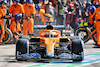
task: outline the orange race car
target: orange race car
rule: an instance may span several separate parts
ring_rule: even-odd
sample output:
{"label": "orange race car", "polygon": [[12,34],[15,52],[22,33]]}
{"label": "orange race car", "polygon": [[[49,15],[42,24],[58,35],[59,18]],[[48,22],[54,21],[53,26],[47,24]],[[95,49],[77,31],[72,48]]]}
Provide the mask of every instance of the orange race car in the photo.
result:
{"label": "orange race car", "polygon": [[60,31],[56,30],[53,29],[53,26],[49,25],[48,25],[45,30],[41,30],[39,33],[39,36],[37,37],[27,38],[27,36],[21,36],[16,44],[16,58],[18,61],[23,60],[31,59],[36,60],[36,59],[41,60],[50,60],[54,59],[59,60],[67,60],[69,59],[74,61],[78,60],[76,61],[82,61],[84,58],[84,47],[83,49],[84,44],[82,40],[77,36],[61,37],[61,35]]}

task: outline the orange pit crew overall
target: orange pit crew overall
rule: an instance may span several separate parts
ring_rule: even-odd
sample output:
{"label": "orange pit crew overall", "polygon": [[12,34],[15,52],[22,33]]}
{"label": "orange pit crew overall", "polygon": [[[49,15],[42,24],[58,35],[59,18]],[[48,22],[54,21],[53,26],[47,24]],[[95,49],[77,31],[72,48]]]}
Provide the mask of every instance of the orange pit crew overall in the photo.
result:
{"label": "orange pit crew overall", "polygon": [[[26,2],[23,6],[25,13],[25,19],[23,25],[23,35],[27,35],[28,31],[30,33],[28,34],[33,34],[33,31],[34,19],[30,16],[35,15],[35,8],[31,3],[31,6],[28,6]],[[31,18],[27,20],[26,18],[30,17],[28,18]]]}
{"label": "orange pit crew overall", "polygon": [[[95,29],[91,32],[90,36],[93,41],[97,44],[97,30]],[[96,18],[94,17],[93,19],[93,13],[92,15],[89,11],[88,17],[89,15],[89,23],[92,24],[93,24],[93,23]],[[93,28],[93,27],[92,26],[92,28]]]}
{"label": "orange pit crew overall", "polygon": [[0,7],[0,43],[2,43],[2,40],[4,36],[5,31],[4,30],[4,26],[3,19],[1,19],[2,16],[3,18],[4,14],[2,8]]}
{"label": "orange pit crew overall", "polygon": [[100,7],[98,8],[94,11],[93,16],[95,16],[96,25],[97,37],[97,44],[100,45]]}

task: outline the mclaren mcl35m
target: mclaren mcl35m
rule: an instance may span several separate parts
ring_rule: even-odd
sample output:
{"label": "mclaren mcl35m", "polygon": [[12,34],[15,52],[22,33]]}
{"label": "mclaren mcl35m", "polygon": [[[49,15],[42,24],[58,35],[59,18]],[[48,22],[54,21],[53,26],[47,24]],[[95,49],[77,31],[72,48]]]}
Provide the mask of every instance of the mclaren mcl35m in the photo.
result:
{"label": "mclaren mcl35m", "polygon": [[16,58],[18,61],[31,59],[35,60],[33,59],[38,60],[44,60],[46,59],[51,60],[53,59],[56,60],[54,59],[59,60],[67,60],[80,61],[84,60],[84,44],[82,40],[77,36],[61,37],[61,35],[60,31],[56,30],[53,29],[53,26],[49,25],[48,25],[45,30],[41,30],[39,33],[39,36],[37,37],[28,38],[25,36],[21,36],[17,42],[16,45]]}

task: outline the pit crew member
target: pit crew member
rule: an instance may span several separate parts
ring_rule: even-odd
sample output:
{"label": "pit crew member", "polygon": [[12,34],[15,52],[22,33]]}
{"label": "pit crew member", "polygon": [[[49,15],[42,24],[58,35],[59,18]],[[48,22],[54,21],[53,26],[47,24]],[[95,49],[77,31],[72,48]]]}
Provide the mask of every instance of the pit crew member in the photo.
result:
{"label": "pit crew member", "polygon": [[34,21],[35,11],[35,7],[32,5],[33,1],[31,0],[27,0],[25,4],[23,6],[25,13],[25,19],[23,25],[23,35],[27,35],[28,31],[29,33],[29,35],[32,36],[33,34],[33,29]]}

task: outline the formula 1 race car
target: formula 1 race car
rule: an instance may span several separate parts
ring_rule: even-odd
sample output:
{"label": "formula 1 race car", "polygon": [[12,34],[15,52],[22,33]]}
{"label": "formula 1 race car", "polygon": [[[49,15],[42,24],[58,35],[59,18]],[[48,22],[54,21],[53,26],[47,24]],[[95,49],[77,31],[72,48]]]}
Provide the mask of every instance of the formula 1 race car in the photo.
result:
{"label": "formula 1 race car", "polygon": [[53,60],[51,59],[56,60],[66,60],[70,59],[68,60],[78,61],[82,61],[84,58],[84,42],[77,36],[61,37],[61,35],[60,31],[56,30],[53,29],[53,26],[49,25],[47,25],[45,30],[41,30],[39,33],[39,36],[37,37],[28,38],[27,36],[20,36],[18,42],[16,44],[16,58],[18,61],[22,61],[30,59],[37,60]]}

